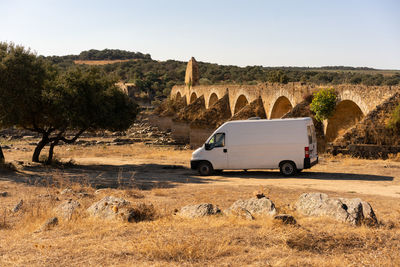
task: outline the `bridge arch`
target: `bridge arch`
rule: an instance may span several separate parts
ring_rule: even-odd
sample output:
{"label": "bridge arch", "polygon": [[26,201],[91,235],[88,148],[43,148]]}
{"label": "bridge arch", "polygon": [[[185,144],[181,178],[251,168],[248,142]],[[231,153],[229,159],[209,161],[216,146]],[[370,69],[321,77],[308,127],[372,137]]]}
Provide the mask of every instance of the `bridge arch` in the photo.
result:
{"label": "bridge arch", "polygon": [[276,100],[271,111],[269,118],[272,119],[280,118],[288,112],[293,108],[293,106],[290,101],[286,96],[281,96],[276,99]]}
{"label": "bridge arch", "polygon": [[232,114],[235,114],[248,104],[249,104],[249,102],[246,97],[246,96],[243,95],[243,94],[238,97],[234,106],[234,113]]}
{"label": "bridge arch", "polygon": [[196,93],[195,92],[191,92],[193,93],[191,94],[189,104],[192,104],[198,97]]}
{"label": "bridge arch", "polygon": [[219,99],[216,93],[214,91],[210,96],[209,98],[207,107],[209,108],[210,107],[218,101]]}
{"label": "bridge arch", "polygon": [[181,93],[178,91],[175,97],[176,100],[180,100],[182,97]]}
{"label": "bridge arch", "polygon": [[332,117],[328,119],[325,134],[327,142],[331,142],[335,140],[339,135],[343,133],[349,128],[354,125],[362,119],[365,115],[361,109],[359,105],[357,105],[354,101],[350,100],[341,100],[337,105],[334,113]]}

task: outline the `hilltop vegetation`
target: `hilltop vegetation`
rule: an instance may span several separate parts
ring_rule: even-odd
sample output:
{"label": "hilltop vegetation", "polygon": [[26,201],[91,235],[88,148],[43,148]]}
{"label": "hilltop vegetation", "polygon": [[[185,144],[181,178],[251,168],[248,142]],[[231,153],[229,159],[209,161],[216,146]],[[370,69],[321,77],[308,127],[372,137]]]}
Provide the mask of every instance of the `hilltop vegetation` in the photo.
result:
{"label": "hilltop vegetation", "polygon": [[[377,85],[395,85],[400,84],[400,71],[380,70],[363,67],[358,68],[342,66],[327,66],[319,68],[297,67],[274,67],[252,66],[243,67],[213,64],[211,63],[199,62],[200,80],[200,84],[206,85],[209,84],[234,83],[239,84],[255,84],[261,82],[283,83],[294,82],[312,83],[322,85],[331,85],[347,83],[354,84],[361,84],[370,86]],[[92,49],[88,51],[83,51],[79,55],[57,56],[46,57],[52,63],[58,66],[61,70],[65,70],[74,65],[74,60],[122,60],[131,59],[130,61],[120,62],[97,67],[102,69],[107,73],[114,75],[122,81],[134,83],[138,94],[143,93],[149,101],[165,98],[169,93],[172,87],[177,84],[183,84],[186,67],[186,62],[173,60],[161,61],[153,60],[149,54],[119,50],[106,49],[101,51]]]}

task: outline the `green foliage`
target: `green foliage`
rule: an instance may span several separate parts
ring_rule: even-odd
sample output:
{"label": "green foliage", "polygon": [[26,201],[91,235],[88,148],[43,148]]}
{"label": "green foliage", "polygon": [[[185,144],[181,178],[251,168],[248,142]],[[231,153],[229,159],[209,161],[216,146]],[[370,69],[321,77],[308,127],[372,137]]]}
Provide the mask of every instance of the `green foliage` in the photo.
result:
{"label": "green foliage", "polygon": [[[198,62],[200,75],[200,85],[233,83],[240,84],[252,84],[260,82],[283,83],[293,82],[312,83],[322,85],[331,85],[347,83],[369,85],[396,85],[400,84],[400,73],[391,73],[388,75],[383,75],[375,70],[370,68],[358,68],[339,66],[316,68],[294,67],[274,67],[252,66],[243,67],[233,66],[227,66],[202,62]],[[136,87],[136,94],[141,96],[146,95],[149,102],[156,99],[161,100],[167,97],[172,87],[178,84],[183,84],[187,62],[175,61],[176,60],[158,61],[152,60],[150,56],[145,54],[118,50],[111,50],[107,49],[102,51],[94,50],[84,51],[79,55],[72,55],[60,57],[47,57],[46,59],[55,64],[61,71],[65,71],[70,67],[74,65],[73,60],[80,59],[92,60],[105,59],[135,59],[130,61],[104,65],[100,67],[108,74],[112,74],[124,81],[132,81],[137,82]]]}
{"label": "green foliage", "polygon": [[[51,162],[54,147],[61,141],[72,144],[85,130],[93,131],[102,129],[114,131],[121,131],[127,129],[133,122],[138,111],[137,105],[115,85],[117,79],[107,75],[98,68],[83,69],[74,68],[64,73],[60,74],[47,62],[22,47],[0,42],[0,125],[5,126],[16,126],[42,134],[42,140],[37,144],[32,161],[39,161],[40,152],[46,144],[50,144],[48,161]],[[67,134],[75,136],[70,139],[65,138]]]}
{"label": "green foliage", "polygon": [[400,103],[399,103],[392,113],[390,118],[388,122],[387,123],[387,127],[394,130],[398,132],[400,132]]}
{"label": "green foliage", "polygon": [[129,59],[151,59],[151,56],[148,54],[143,54],[139,52],[132,52],[123,50],[115,49],[105,49],[100,51],[100,50],[91,49],[91,50],[81,52],[78,58],[81,60],[115,60],[120,59],[118,60]]}
{"label": "green foliage", "polygon": [[329,118],[333,113],[335,109],[337,99],[337,95],[334,90],[335,89],[322,89],[313,94],[313,98],[311,103],[310,106],[311,111],[312,111],[316,114],[315,118],[319,121],[321,122],[324,120]]}
{"label": "green foliage", "polygon": [[209,79],[205,78],[200,78],[199,80],[199,84],[202,85],[211,85],[212,83]]}

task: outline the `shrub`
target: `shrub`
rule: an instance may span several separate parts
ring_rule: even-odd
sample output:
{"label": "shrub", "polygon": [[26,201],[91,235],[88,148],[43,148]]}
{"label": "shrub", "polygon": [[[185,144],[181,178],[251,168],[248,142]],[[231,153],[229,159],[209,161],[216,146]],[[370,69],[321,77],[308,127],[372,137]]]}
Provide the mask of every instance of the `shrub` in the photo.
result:
{"label": "shrub", "polygon": [[400,132],[400,103],[399,103],[392,113],[390,118],[388,122],[387,123],[387,127],[391,129],[396,130],[398,132]]}
{"label": "shrub", "polygon": [[315,118],[319,121],[321,122],[326,119],[332,116],[333,112],[334,112],[337,100],[337,95],[333,88],[329,88],[331,89],[322,89],[317,92],[314,93],[312,101],[310,105],[310,109],[316,114]]}

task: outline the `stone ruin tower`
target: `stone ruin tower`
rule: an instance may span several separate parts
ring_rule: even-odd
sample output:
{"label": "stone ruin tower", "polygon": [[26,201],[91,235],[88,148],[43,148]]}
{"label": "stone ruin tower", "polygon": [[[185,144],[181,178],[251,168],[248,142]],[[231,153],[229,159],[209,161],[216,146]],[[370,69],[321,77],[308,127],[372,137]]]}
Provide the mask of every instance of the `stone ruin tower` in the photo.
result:
{"label": "stone ruin tower", "polygon": [[198,85],[199,83],[199,71],[197,62],[193,56],[188,63],[187,65],[185,77],[185,83],[187,86],[191,86]]}

